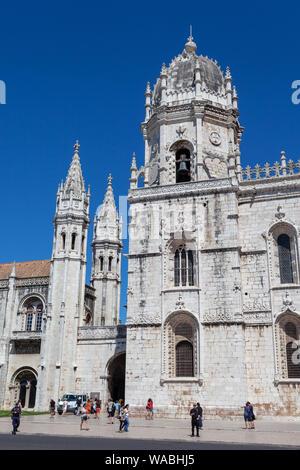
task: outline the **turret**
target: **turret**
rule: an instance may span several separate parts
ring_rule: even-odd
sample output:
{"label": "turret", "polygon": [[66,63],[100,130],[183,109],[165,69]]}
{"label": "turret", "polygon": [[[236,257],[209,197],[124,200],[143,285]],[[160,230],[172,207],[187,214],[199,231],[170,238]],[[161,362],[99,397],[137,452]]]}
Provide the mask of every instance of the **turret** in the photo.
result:
{"label": "turret", "polygon": [[96,325],[109,326],[119,324],[120,296],[121,270],[121,260],[122,244],[121,240],[122,228],[122,221],[119,219],[115,203],[112,186],[112,177],[109,175],[107,188],[103,203],[97,210],[94,221],[94,226],[92,246],[93,254],[91,280],[91,284],[95,289],[96,300],[95,304],[93,324]]}

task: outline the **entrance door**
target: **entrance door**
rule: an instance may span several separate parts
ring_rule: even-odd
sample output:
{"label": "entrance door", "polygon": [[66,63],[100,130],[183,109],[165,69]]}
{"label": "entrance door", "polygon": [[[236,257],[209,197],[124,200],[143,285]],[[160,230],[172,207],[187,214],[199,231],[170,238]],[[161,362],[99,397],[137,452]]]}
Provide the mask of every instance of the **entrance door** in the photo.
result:
{"label": "entrance door", "polygon": [[108,367],[108,377],[109,375],[108,384],[109,398],[112,398],[113,401],[117,401],[121,399],[124,401],[125,395],[125,370],[126,360],[125,362],[126,357],[125,352],[112,359]]}
{"label": "entrance door", "polygon": [[36,391],[37,381],[35,375],[31,371],[25,370],[19,373],[14,381],[18,389],[19,388],[18,400],[20,400],[23,408],[27,408],[31,409],[35,407]]}

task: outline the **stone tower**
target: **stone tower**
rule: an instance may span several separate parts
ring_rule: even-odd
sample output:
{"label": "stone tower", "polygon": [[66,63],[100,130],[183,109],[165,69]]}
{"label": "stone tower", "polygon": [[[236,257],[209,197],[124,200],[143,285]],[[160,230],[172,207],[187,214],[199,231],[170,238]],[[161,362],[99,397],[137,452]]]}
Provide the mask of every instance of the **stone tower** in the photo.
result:
{"label": "stone tower", "polygon": [[119,219],[115,203],[112,186],[112,179],[109,175],[107,189],[103,203],[97,210],[94,220],[94,226],[92,246],[93,257],[92,262],[91,284],[95,291],[96,298],[95,302],[93,326],[111,326],[119,324],[120,300],[121,266],[121,254],[122,250],[121,233],[122,222]]}
{"label": "stone tower", "polygon": [[84,294],[85,290],[87,235],[89,223],[89,206],[90,194],[86,192],[79,157],[79,144],[76,140],[73,157],[65,183],[62,182],[58,189],[54,222],[54,232],[47,314],[44,336],[41,352],[41,364],[38,401],[41,408],[49,400],[50,394],[56,401],[64,393],[75,391],[76,354],[78,327],[82,322],[81,316],[84,310]]}
{"label": "stone tower", "polygon": [[[132,160],[129,197],[130,209],[128,271],[126,378],[126,401],[141,411],[150,395],[156,402],[157,413],[184,414],[196,398],[205,401],[206,407],[216,413],[222,409],[237,410],[245,397],[244,341],[243,337],[238,220],[237,189],[241,174],[239,146],[243,130],[238,121],[237,96],[228,66],[225,75],[214,60],[196,54],[197,47],[190,36],[181,54],[173,59],[168,67],[163,63],[160,75],[152,91],[148,82],[145,94],[145,121],[140,125],[145,143],[145,164],[138,170],[135,155]],[[139,177],[144,178],[144,187],[138,187]]]}

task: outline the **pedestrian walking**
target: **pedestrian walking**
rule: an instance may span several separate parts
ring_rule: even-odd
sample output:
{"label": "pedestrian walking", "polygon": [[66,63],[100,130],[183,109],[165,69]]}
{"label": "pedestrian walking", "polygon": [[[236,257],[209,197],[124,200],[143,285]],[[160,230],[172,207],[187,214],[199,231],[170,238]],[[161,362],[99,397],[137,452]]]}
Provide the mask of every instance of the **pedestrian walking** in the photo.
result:
{"label": "pedestrian walking", "polygon": [[68,401],[66,400],[64,400],[63,405],[63,411],[62,415],[64,416],[67,411],[68,405]]}
{"label": "pedestrian walking", "polygon": [[88,415],[86,407],[86,402],[81,408],[81,417],[80,426],[80,430],[82,430],[83,423],[85,423],[85,429],[88,430],[89,430],[88,425]]}
{"label": "pedestrian walking", "polygon": [[110,399],[108,405],[109,421],[110,419],[109,423],[112,424],[113,424],[114,420],[115,408],[115,404],[112,399]]}
{"label": "pedestrian walking", "polygon": [[77,413],[75,414],[80,415],[81,413],[81,398],[82,397],[78,396],[76,401]]}
{"label": "pedestrian walking", "polygon": [[101,401],[102,400],[98,399],[96,401],[96,413],[95,418],[100,419],[101,405]]}
{"label": "pedestrian walking", "polygon": [[55,414],[55,401],[52,399],[51,399],[49,404],[50,418],[53,418]]}
{"label": "pedestrian walking", "polygon": [[123,410],[124,414],[124,432],[128,432],[128,428],[130,423],[129,422],[129,404],[126,404]]}
{"label": "pedestrian walking", "polygon": [[190,411],[191,420],[191,424],[192,432],[191,437],[194,437],[194,431],[196,427],[197,437],[199,437],[198,417],[198,412],[196,404],[193,404],[193,408]]}
{"label": "pedestrian walking", "polygon": [[199,429],[203,429],[203,423],[202,421],[203,411],[202,407],[201,407],[199,402],[197,402],[198,421],[198,427]]}
{"label": "pedestrian walking", "polygon": [[11,411],[12,425],[13,429],[11,434],[16,435],[16,432],[18,432],[18,428],[20,424],[20,416],[22,411],[21,408],[17,402]]}
{"label": "pedestrian walking", "polygon": [[147,402],[146,409],[146,419],[153,419],[153,401],[150,397]]}

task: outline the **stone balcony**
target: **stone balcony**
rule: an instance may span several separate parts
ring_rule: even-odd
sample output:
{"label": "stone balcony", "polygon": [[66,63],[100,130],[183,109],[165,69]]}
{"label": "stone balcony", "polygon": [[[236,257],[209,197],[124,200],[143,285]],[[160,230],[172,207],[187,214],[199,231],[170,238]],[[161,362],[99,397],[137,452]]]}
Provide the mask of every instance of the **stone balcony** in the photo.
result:
{"label": "stone balcony", "polygon": [[11,337],[11,341],[39,341],[41,340],[42,332],[43,331],[13,331]]}

